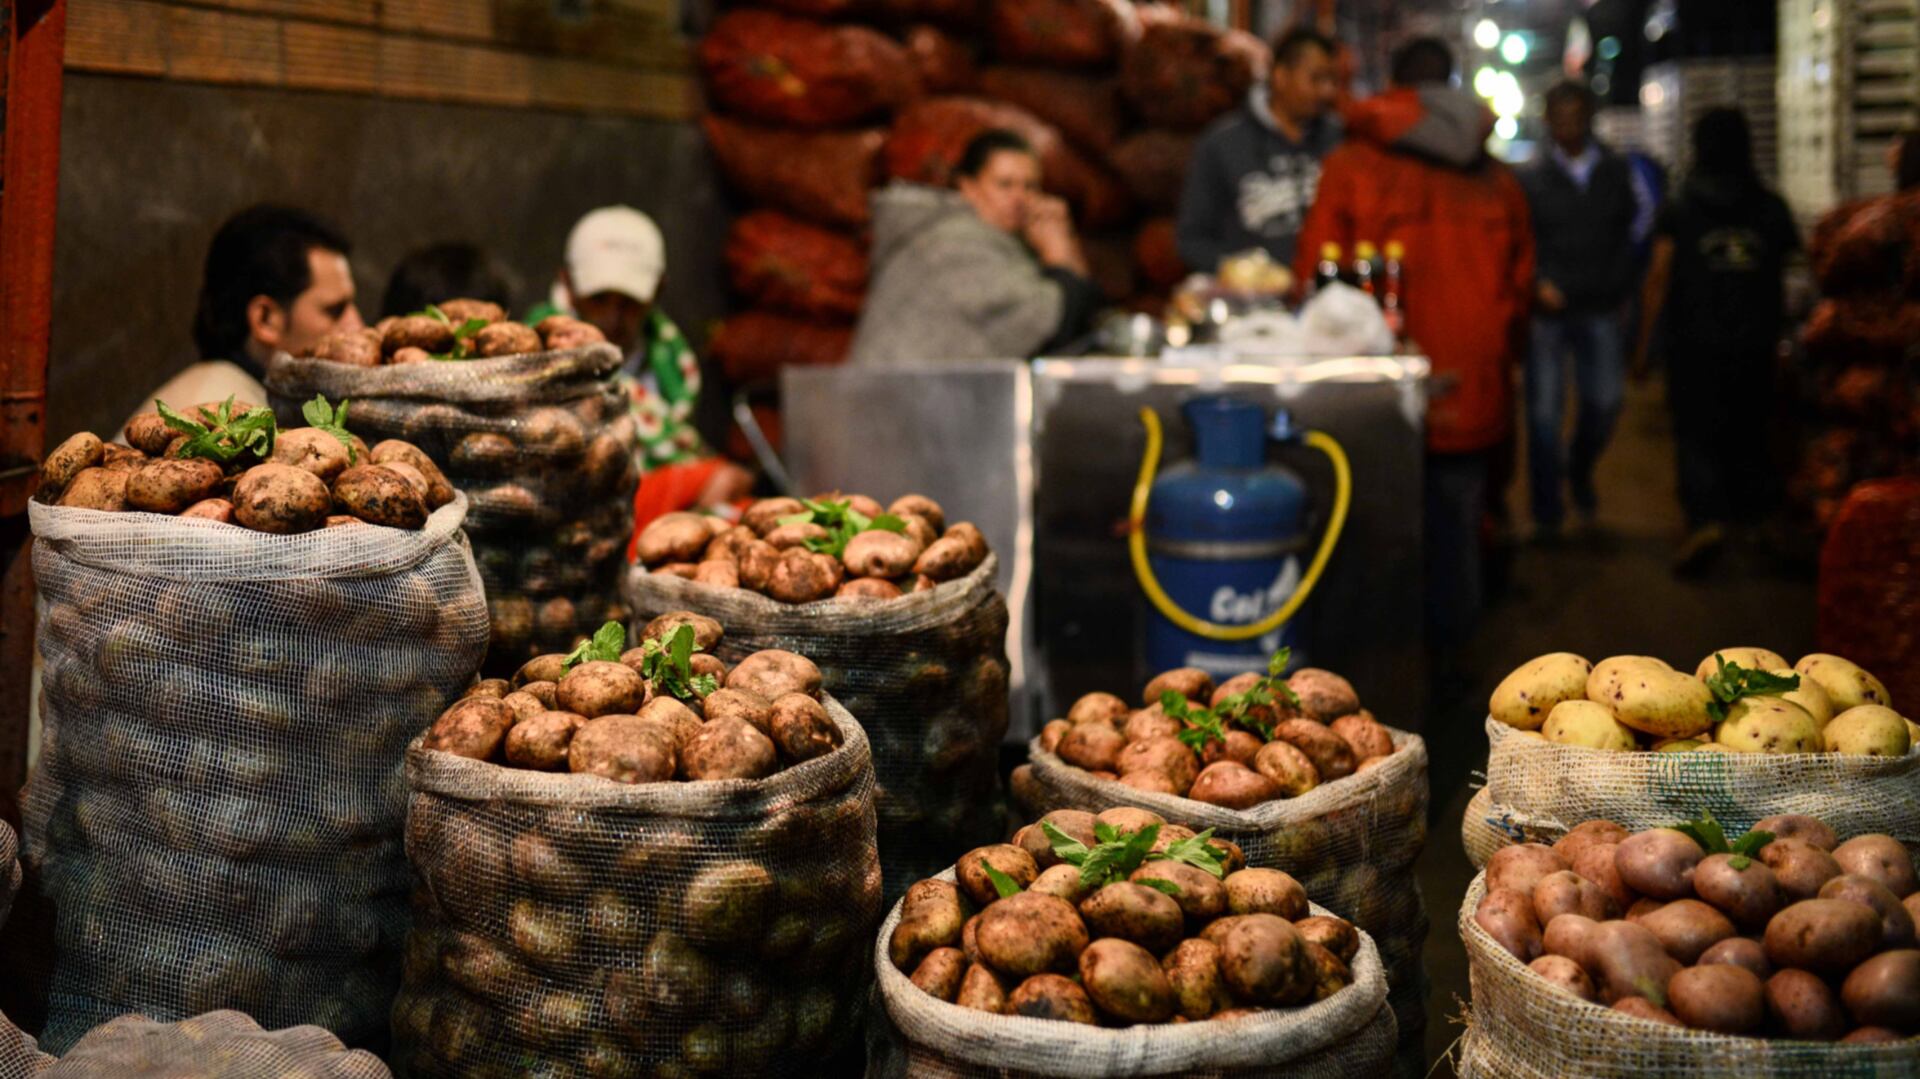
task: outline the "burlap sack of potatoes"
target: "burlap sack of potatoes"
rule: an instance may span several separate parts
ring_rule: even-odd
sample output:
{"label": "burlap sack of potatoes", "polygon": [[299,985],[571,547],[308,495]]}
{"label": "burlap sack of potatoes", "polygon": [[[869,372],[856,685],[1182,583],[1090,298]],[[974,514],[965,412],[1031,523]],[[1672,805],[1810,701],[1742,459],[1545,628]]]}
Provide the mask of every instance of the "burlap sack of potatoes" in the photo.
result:
{"label": "burlap sack of potatoes", "polygon": [[1490,747],[1486,789],[1470,805],[1462,826],[1463,844],[1477,869],[1500,847],[1519,842],[1553,843],[1575,825],[1591,819],[1610,819],[1635,832],[1712,814],[1733,837],[1765,817],[1786,813],[1807,814],[1825,822],[1841,836],[1882,832],[1920,850],[1920,747],[1899,759],[1834,754],[1666,753],[1609,751],[1554,744],[1527,737],[1489,717],[1485,723]]}
{"label": "burlap sack of potatoes", "polygon": [[633,453],[635,419],[614,379],[622,356],[610,344],[490,359],[359,367],[318,359],[275,355],[264,380],[281,423],[296,422],[302,405],[319,393],[334,402],[349,401],[347,427],[370,444],[393,437],[411,442],[426,452],[470,502],[465,527],[484,582],[491,613],[492,639],[485,671],[505,677],[534,655],[571,649],[578,637],[626,616],[617,594],[633,521],[633,496],[639,478]]}
{"label": "burlap sack of potatoes", "polygon": [[841,748],[759,780],[622,784],[594,776],[521,770],[412,746],[406,769],[413,789],[406,844],[417,882],[404,985],[394,1010],[395,1064],[412,1076],[457,1079],[537,1075],[645,1075],[810,1076],[858,1031],[869,981],[868,950],[880,913],[880,874],[874,851],[873,773],[869,743],[849,713],[829,697],[825,703],[844,736]]}
{"label": "burlap sack of potatoes", "polygon": [[[1296,1008],[1271,1010],[1246,1019],[1137,1025],[1121,1028],[1092,1027],[1070,1022],[990,1014],[941,1001],[918,988],[890,961],[889,941],[902,913],[897,902],[880,930],[872,956],[878,1002],[868,1026],[868,1079],[1098,1079],[1143,1077],[1201,1079],[1378,1079],[1392,1066],[1398,1032],[1384,970],[1373,940],[1364,931],[1352,965],[1353,984],[1326,1000]],[[1333,913],[1315,904],[1312,915]],[[951,869],[938,879],[953,880]]]}
{"label": "burlap sack of potatoes", "polygon": [[939,872],[968,850],[1003,838],[999,803],[998,747],[1008,722],[1007,608],[995,587],[996,558],[991,555],[971,573],[928,590],[885,601],[825,600],[793,606],[744,589],[716,587],[633,567],[625,584],[635,635],[656,615],[684,608],[716,619],[727,628],[716,654],[731,663],[761,649],[782,648],[810,658],[822,671],[823,687],[857,716],[873,745],[881,864],[889,902],[914,882]]}
{"label": "burlap sack of potatoes", "polygon": [[488,623],[479,578],[460,528],[466,502],[457,497],[416,532],[368,526],[278,536],[198,519],[31,505],[35,576],[44,604],[37,637],[44,661],[42,754],[24,793],[25,881],[0,948],[17,977],[0,978],[1,1007],[58,1054],[99,1024],[134,1011],[163,1022],[230,1007],[275,1028],[317,1024],[356,1046],[384,1043],[406,921],[403,750],[474,675],[485,646]]}
{"label": "burlap sack of potatoes", "polygon": [[1577,998],[1554,987],[1498,944],[1473,918],[1486,887],[1483,873],[1472,881],[1458,915],[1458,930],[1467,949],[1472,997],[1457,1067],[1462,1079],[1651,1079],[1704,1079],[1733,1076],[1757,1079],[1828,1079],[1844,1076],[1908,1079],[1920,1078],[1920,1053],[1913,1042],[1860,1045],[1736,1037],[1649,1022]]}
{"label": "burlap sack of potatoes", "polygon": [[1381,766],[1316,788],[1297,798],[1271,801],[1240,812],[1180,797],[1143,791],[1115,781],[1100,779],[1040,748],[1037,737],[1030,745],[1034,800],[1027,808],[1032,819],[1052,810],[1071,808],[1097,812],[1117,806],[1138,806],[1197,831],[1207,828],[1243,848],[1248,866],[1280,869],[1297,878],[1312,899],[1370,934],[1378,948],[1391,987],[1389,1001],[1398,1022],[1403,1074],[1422,1071],[1426,988],[1421,956],[1429,922],[1413,867],[1427,836],[1428,756],[1421,736],[1389,728],[1396,749]]}

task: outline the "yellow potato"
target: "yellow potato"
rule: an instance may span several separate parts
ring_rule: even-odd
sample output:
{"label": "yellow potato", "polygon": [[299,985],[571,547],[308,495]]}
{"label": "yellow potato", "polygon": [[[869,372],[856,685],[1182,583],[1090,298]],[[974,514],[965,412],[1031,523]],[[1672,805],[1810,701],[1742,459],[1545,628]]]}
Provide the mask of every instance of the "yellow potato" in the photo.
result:
{"label": "yellow potato", "polygon": [[1535,657],[1514,670],[1496,687],[1489,701],[1490,714],[1494,719],[1519,730],[1538,730],[1554,707],[1563,701],[1583,697],[1592,665],[1588,660],[1575,654],[1562,652]]}
{"label": "yellow potato", "polygon": [[1877,705],[1860,705],[1846,710],[1834,717],[1823,732],[1826,750],[1837,753],[1891,757],[1905,756],[1909,752],[1912,742],[1908,721],[1889,708]]}
{"label": "yellow potato", "polygon": [[1700,744],[1694,751],[1697,752],[1734,752],[1729,746],[1715,741],[1711,741]]}
{"label": "yellow potato", "polygon": [[1602,750],[1631,751],[1637,748],[1633,732],[1618,722],[1607,707],[1589,701],[1573,700],[1559,703],[1548,716],[1541,733],[1549,742]]}
{"label": "yellow potato", "polygon": [[1695,676],[1703,680],[1719,670],[1718,659],[1723,659],[1730,664],[1735,664],[1750,670],[1769,670],[1788,666],[1785,658],[1770,650],[1756,647],[1733,647],[1717,650],[1703,659],[1696,668]]}
{"label": "yellow potato", "polygon": [[1702,733],[1712,726],[1712,719],[1706,708],[1713,698],[1704,683],[1691,675],[1648,665],[1617,669],[1602,689],[1608,695],[1600,701],[1610,708],[1616,720],[1627,727],[1661,738],[1686,738]]}
{"label": "yellow potato", "polygon": [[1727,717],[1715,730],[1715,740],[1737,752],[1778,754],[1819,752],[1823,747],[1820,726],[1813,716],[1797,704],[1777,696],[1744,697],[1729,707]]}
{"label": "yellow potato", "polygon": [[[1802,675],[1799,680],[1799,687],[1780,696],[1784,699],[1799,705],[1809,713],[1823,730],[1836,713],[1832,700],[1821,685],[1810,677]],[[1779,676],[1791,676],[1797,673],[1789,667],[1769,668],[1769,673]]]}
{"label": "yellow potato", "polygon": [[1657,658],[1641,656],[1615,656],[1603,660],[1594,666],[1585,684],[1585,695],[1588,700],[1611,707],[1615,699],[1614,695],[1621,681],[1630,673],[1648,669],[1664,671],[1671,671],[1671,667]]}
{"label": "yellow potato", "polygon": [[1516,730],[1515,736],[1543,742],[1547,740],[1539,731],[1522,731]]}
{"label": "yellow potato", "polygon": [[1910,745],[1915,744],[1920,744],[1920,725],[1909,719],[1906,721],[1910,737]]}
{"label": "yellow potato", "polygon": [[1796,672],[1818,683],[1830,699],[1836,715],[1863,704],[1871,704],[1891,707],[1890,695],[1883,684],[1871,674],[1850,661],[1835,655],[1815,653],[1803,657],[1793,666]]}
{"label": "yellow potato", "polygon": [[1699,739],[1669,739],[1658,742],[1653,747],[1654,752],[1668,753],[1693,751],[1700,748],[1703,744]]}

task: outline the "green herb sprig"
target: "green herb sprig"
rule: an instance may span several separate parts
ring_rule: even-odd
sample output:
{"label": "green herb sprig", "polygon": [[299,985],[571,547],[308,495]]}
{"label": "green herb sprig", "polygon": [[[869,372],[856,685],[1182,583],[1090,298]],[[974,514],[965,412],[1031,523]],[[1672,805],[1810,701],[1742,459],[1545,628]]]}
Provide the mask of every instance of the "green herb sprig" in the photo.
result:
{"label": "green herb sprig", "polygon": [[205,458],[227,466],[249,453],[260,461],[272,455],[278,429],[273,412],[266,407],[255,407],[236,417],[233,413],[235,399],[232,395],[217,407],[200,406],[198,421],[176,411],[162,401],[156,400],[156,409],[167,426],[189,437],[174,454],[182,458]]}
{"label": "green herb sprig", "polygon": [[[1164,851],[1152,851],[1162,826],[1155,824],[1126,834],[1101,821],[1094,824],[1096,844],[1088,846],[1062,832],[1050,822],[1042,821],[1041,827],[1057,857],[1079,868],[1082,886],[1092,889],[1125,880],[1144,863],[1155,861],[1173,861],[1195,866],[1217,877],[1224,877],[1225,851],[1208,843],[1214,829],[1169,844]],[[1171,881],[1143,877],[1140,883],[1173,896],[1180,895],[1180,888]]]}
{"label": "green herb sprig", "polygon": [[626,649],[626,628],[618,621],[608,621],[588,639],[583,641],[564,657],[564,666],[569,671],[582,663],[599,661],[608,662],[617,662]]}
{"label": "green herb sprig", "polygon": [[1214,710],[1224,721],[1237,724],[1256,731],[1266,740],[1272,740],[1274,725],[1255,718],[1255,710],[1270,708],[1281,702],[1290,710],[1297,710],[1302,706],[1299,698],[1282,677],[1291,661],[1291,647],[1282,647],[1270,657],[1267,675],[1259,679],[1247,690],[1224,698]]}
{"label": "green herb sprig", "polygon": [[352,437],[345,426],[350,399],[345,399],[336,407],[331,406],[323,395],[318,395],[302,406],[302,414],[309,426],[332,435],[347,449],[349,466],[355,462],[356,452]]}
{"label": "green herb sprig", "polygon": [[1801,677],[1797,674],[1781,676],[1762,670],[1746,668],[1728,661],[1716,653],[1717,670],[1704,680],[1713,698],[1707,705],[1708,712],[1716,722],[1725,721],[1732,705],[1742,698],[1769,695],[1780,695],[1798,689]]}
{"label": "green herb sprig", "polygon": [[826,530],[826,536],[807,539],[804,544],[809,551],[840,557],[853,536],[868,530],[881,530],[904,534],[906,522],[897,515],[883,514],[871,518],[852,508],[851,500],[842,501],[802,499],[803,512],[787,515],[777,519],[779,525],[816,524]]}
{"label": "green herb sprig", "polygon": [[1191,703],[1182,693],[1168,689],[1161,696],[1160,705],[1163,712],[1183,724],[1183,728],[1176,733],[1176,738],[1197,754],[1203,753],[1208,742],[1225,742],[1226,730],[1223,718],[1212,709]]}
{"label": "green herb sprig", "polygon": [[1766,831],[1750,831],[1730,842],[1721,826],[1709,812],[1704,812],[1700,819],[1673,824],[1671,828],[1689,836],[1709,855],[1732,854],[1729,864],[1735,871],[1743,871],[1749,867],[1754,856],[1777,837],[1774,833]]}
{"label": "green herb sprig", "polygon": [[1021,886],[1010,877],[992,866],[983,855],[979,860],[979,864],[998,894],[999,898],[1004,899],[1019,894],[1022,890]]}
{"label": "green herb sprig", "polygon": [[429,304],[425,309],[414,313],[408,317],[429,317],[453,329],[454,345],[446,352],[429,354],[433,360],[464,360],[472,357],[472,337],[490,323],[484,318],[468,318],[456,326],[446,313],[436,305]]}

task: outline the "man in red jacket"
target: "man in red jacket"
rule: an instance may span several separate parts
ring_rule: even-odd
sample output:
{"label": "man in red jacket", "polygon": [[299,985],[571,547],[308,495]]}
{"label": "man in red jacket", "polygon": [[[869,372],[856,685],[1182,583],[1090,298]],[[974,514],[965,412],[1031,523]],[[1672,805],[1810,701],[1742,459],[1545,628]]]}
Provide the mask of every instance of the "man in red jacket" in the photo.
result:
{"label": "man in red jacket", "polygon": [[1477,619],[1481,600],[1479,535],[1487,500],[1489,451],[1509,437],[1514,406],[1512,376],[1533,279],[1533,245],[1526,198],[1513,172],[1484,152],[1494,119],[1474,96],[1451,86],[1454,59],[1446,44],[1424,37],[1402,46],[1393,57],[1391,90],[1345,109],[1346,142],[1326,157],[1317,198],[1301,233],[1296,262],[1300,279],[1310,279],[1321,244],[1332,241],[1348,252],[1361,242],[1401,247],[1406,333],[1431,360],[1430,402],[1427,415],[1426,534],[1429,637],[1436,645],[1461,641]]}

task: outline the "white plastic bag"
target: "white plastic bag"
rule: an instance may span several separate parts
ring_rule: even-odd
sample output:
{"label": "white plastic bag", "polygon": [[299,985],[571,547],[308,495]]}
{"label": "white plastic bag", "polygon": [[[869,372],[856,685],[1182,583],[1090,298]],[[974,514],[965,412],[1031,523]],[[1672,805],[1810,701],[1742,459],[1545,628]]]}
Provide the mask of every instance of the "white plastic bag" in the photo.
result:
{"label": "white plastic bag", "polygon": [[1333,282],[1321,288],[1302,308],[1299,319],[1304,335],[1303,351],[1310,355],[1336,356],[1384,355],[1394,352],[1394,336],[1374,299],[1358,289],[1339,282]]}

